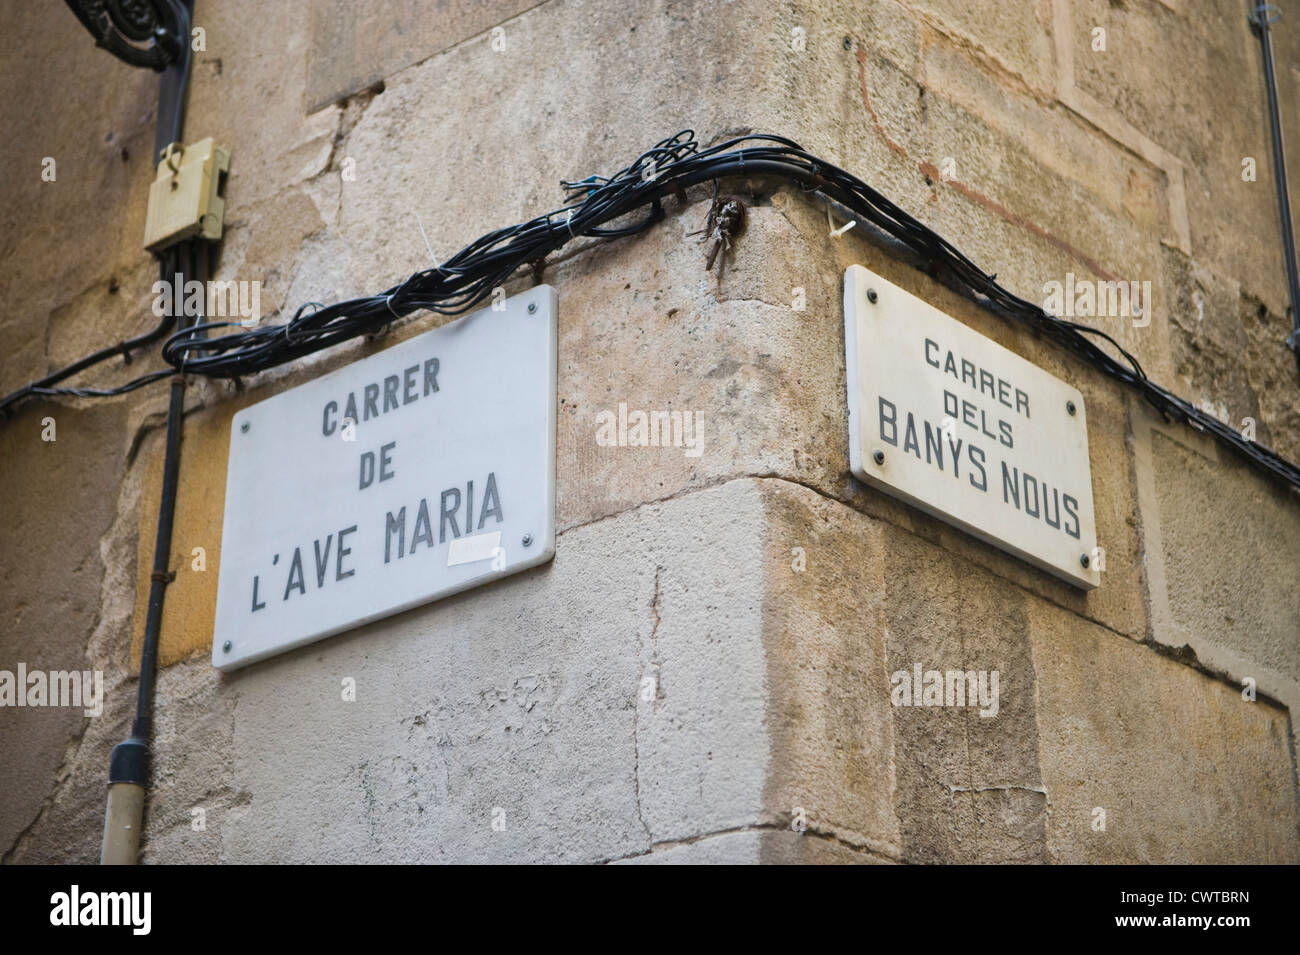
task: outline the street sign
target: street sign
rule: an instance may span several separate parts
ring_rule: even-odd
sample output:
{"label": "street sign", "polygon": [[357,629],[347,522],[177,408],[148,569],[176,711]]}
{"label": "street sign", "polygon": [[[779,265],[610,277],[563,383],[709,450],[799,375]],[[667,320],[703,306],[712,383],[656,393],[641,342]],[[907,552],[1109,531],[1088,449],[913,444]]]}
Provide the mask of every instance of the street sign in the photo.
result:
{"label": "street sign", "polygon": [[543,563],[553,558],[557,339],[555,290],[544,284],[246,408],[233,416],[212,657],[214,666],[226,671]]}
{"label": "street sign", "polygon": [[1098,587],[1105,556],[1097,544],[1084,402],[1078,390],[863,267],[853,265],[846,271],[844,297],[851,470],[856,477],[1082,588]]}

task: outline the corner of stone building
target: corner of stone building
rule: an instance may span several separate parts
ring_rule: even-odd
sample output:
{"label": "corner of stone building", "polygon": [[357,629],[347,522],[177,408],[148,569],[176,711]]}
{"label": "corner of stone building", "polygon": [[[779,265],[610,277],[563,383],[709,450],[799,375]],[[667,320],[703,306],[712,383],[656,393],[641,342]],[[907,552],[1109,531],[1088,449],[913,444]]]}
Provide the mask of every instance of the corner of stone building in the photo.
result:
{"label": "corner of stone building", "polygon": [[[1293,862],[1300,858],[1295,713],[1300,701],[1297,496],[1042,339],[983,310],[856,229],[791,186],[737,178],[752,207],[724,276],[706,271],[697,238],[709,201],[701,185],[647,234],[566,254],[545,271],[560,291],[555,562],[223,676],[209,665],[230,417],[242,407],[432,327],[427,317],[232,386],[209,381],[190,389],[159,679],[154,772],[144,862],[539,861],[621,862]],[[1034,302],[1046,276],[1148,277],[1157,293],[1148,324],[1107,328],[1158,382],[1292,459],[1300,457],[1300,396],[1279,276],[1264,156],[1255,189],[1239,179],[1239,143],[1260,141],[1261,96],[1236,19],[1174,4],[1101,10],[1050,0],[1021,15],[1000,3],[738,4],[727,19],[707,4],[653,3],[637,18],[616,3],[504,0],[458,7],[398,31],[345,31],[327,14],[258,9],[264,27],[249,35],[253,3],[211,8],[207,52],[197,58],[187,133],[217,136],[234,154],[219,279],[259,277],[265,318],[281,322],[302,303],[374,293],[485,231],[557,205],[556,180],[612,171],[658,139],[691,125],[707,143],[750,129],[783,133],[868,181]],[[124,398],[33,406],[0,427],[5,658],[105,672],[104,716],[0,710],[0,764],[26,766],[2,799],[0,851],[4,862],[89,862],[97,855],[108,752],[129,728],[156,516],[166,395],[144,389]],[[862,263],[1084,392],[1104,584],[1087,594],[849,477],[841,281],[846,266]],[[11,138],[69,158],[58,193],[14,181],[0,210],[0,392],[147,325],[152,268],[139,253],[155,84],[107,57],[87,58],[84,80],[50,79],[75,124],[10,109]],[[703,410],[713,434],[708,455],[639,458],[593,445],[592,416],[618,404]],[[891,675],[949,665],[1001,674],[998,713],[895,706]],[[14,36],[53,60],[89,41],[32,10],[15,14]],[[1178,65],[1210,55],[1251,82],[1228,85]],[[1094,13],[1123,47],[1107,60],[1088,50]],[[129,374],[108,362],[83,380],[104,387]],[[46,414],[58,422],[58,443],[35,441]],[[357,680],[357,703],[338,699],[342,678]],[[498,808],[511,823],[503,834],[484,826]]]}

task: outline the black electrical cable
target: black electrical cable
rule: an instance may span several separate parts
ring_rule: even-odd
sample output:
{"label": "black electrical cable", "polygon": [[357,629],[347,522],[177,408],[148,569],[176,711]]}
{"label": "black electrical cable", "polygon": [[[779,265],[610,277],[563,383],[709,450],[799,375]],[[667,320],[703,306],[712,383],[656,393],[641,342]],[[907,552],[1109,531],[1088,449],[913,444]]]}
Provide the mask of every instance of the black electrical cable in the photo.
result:
{"label": "black electrical cable", "polygon": [[[68,0],[68,5],[101,45],[133,65],[146,65],[163,72],[156,128],[154,161],[158,162],[165,147],[179,140],[187,92],[191,58],[188,40],[192,15],[192,3],[178,0],[150,0],[151,6],[136,8],[136,22],[114,18],[123,11],[99,4]],[[87,355],[68,366],[30,383],[0,399],[0,413],[10,416],[18,404],[32,395],[70,395],[80,397],[95,397],[119,395],[166,376],[169,371],[144,376],[122,387],[113,389],[55,388],[51,386],[86,369],[119,355],[129,364],[133,352],[161,339],[175,327],[175,317],[168,312],[154,329]],[[149,59],[144,61],[122,53],[119,32],[138,42],[150,41]],[[173,279],[174,250],[165,250],[161,255],[163,280],[169,282]],[[140,53],[140,49],[127,45],[128,54]]]}
{"label": "black electrical cable", "polygon": [[[176,496],[179,486],[179,469],[185,390],[185,376],[168,368],[136,380],[141,381],[167,377],[171,379],[158,521],[156,530],[153,568],[147,604],[137,692],[137,707],[130,737],[113,748],[110,758],[109,782],[146,786],[148,781],[153,702],[157,665],[157,653],[166,589],[173,576],[169,569]],[[160,271],[166,282],[190,277],[206,282],[205,266],[206,256],[199,256],[202,240],[190,240],[172,248],[161,264]],[[177,319],[180,334],[192,334],[192,327],[183,313]],[[175,273],[168,274],[168,267],[175,268]]]}
{"label": "black electrical cable", "polygon": [[[138,378],[119,388],[105,389],[71,388],[53,388],[57,383],[86,369],[116,356],[120,356],[128,363],[131,359],[131,353],[163,338],[175,327],[175,318],[169,311],[152,330],[86,356],[68,366],[30,383],[0,399],[0,411],[11,415],[13,409],[26,398],[36,395],[72,395],[80,397],[107,396],[125,393],[171,373],[170,369]],[[174,251],[168,249],[160,258],[162,279],[169,282],[172,278]]]}
{"label": "black electrical cable", "polygon": [[[996,314],[1022,323],[1068,349],[1105,374],[1133,388],[1168,419],[1182,421],[1210,434],[1261,468],[1300,489],[1300,468],[1151,381],[1133,356],[1101,330],[1064,320],[1009,292],[943,238],[855,176],[803,150],[795,141],[767,134],[744,135],[702,150],[689,129],[657,144],[615,175],[561,183],[573,201],[553,212],[479,237],[436,268],[421,270],[381,293],[327,305],[312,303],[300,307],[287,323],[231,332],[210,338],[196,338],[191,330],[172,334],[162,346],[163,357],[171,366],[186,373],[226,379],[247,376],[362,335],[373,334],[421,309],[451,315],[470,311],[521,268],[543,264],[547,256],[578,237],[615,238],[637,234],[663,219],[662,200],[696,184],[729,176],[774,176],[830,199],[907,247],[929,272]],[[236,323],[218,322],[194,326],[204,332],[230,328]]]}

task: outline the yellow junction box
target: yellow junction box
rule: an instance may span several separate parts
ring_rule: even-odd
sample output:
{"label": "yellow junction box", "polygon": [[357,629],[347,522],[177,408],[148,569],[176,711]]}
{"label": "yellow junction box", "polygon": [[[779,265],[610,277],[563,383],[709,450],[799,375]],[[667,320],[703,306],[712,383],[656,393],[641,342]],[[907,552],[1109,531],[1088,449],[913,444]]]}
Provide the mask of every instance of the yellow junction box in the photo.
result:
{"label": "yellow junction box", "polygon": [[179,242],[197,236],[211,241],[221,238],[224,216],[224,194],[230,154],[210,137],[188,146],[174,144],[164,151],[155,179],[151,185],[145,231],[144,247],[153,253]]}

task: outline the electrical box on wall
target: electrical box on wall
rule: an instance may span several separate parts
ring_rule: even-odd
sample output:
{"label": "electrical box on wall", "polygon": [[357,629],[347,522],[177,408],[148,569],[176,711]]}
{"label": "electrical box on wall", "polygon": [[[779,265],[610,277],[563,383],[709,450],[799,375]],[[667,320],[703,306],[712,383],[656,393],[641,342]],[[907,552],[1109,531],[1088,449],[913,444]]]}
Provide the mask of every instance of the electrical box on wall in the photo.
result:
{"label": "electrical box on wall", "polygon": [[229,168],[229,153],[210,137],[188,146],[174,144],[165,151],[158,165],[156,177],[150,188],[144,246],[148,250],[154,253],[193,236],[213,241],[221,238],[224,216],[224,191]]}

